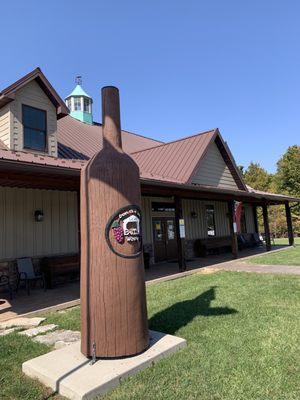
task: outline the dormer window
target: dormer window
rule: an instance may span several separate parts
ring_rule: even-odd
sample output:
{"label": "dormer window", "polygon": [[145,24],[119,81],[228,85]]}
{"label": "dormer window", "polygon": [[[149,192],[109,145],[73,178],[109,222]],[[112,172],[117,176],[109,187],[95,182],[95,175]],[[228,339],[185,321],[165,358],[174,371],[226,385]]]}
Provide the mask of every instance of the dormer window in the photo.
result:
{"label": "dormer window", "polygon": [[22,107],[22,112],[24,143],[24,148],[38,151],[45,152],[47,147],[46,142],[47,135],[46,120],[46,111],[36,108],[24,105]]}

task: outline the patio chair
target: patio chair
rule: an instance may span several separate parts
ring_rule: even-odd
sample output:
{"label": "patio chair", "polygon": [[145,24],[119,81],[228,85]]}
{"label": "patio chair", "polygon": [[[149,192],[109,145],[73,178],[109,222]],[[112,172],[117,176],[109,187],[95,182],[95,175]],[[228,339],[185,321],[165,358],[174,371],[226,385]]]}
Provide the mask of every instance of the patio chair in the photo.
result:
{"label": "patio chair", "polygon": [[6,287],[8,290],[10,295],[10,299],[14,298],[13,297],[13,293],[12,286],[11,287],[9,276],[3,273],[0,273],[0,286],[1,288]]}
{"label": "patio chair", "polygon": [[28,296],[30,293],[30,286],[32,282],[36,282],[39,281],[42,283],[42,287],[46,290],[45,278],[43,273],[37,274],[35,272],[33,267],[32,260],[31,258],[22,258],[17,260],[18,273],[17,290],[18,292],[21,281],[22,282],[24,282],[27,290]]}

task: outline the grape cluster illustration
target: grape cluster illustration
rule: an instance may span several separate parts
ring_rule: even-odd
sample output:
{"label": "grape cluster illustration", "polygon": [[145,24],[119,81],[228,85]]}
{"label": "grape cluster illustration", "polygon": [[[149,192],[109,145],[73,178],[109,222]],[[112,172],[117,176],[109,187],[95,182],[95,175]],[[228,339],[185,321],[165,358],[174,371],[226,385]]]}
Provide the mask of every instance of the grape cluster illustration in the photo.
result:
{"label": "grape cluster illustration", "polygon": [[124,233],[122,228],[119,224],[118,226],[112,227],[114,236],[118,243],[122,244],[124,241]]}

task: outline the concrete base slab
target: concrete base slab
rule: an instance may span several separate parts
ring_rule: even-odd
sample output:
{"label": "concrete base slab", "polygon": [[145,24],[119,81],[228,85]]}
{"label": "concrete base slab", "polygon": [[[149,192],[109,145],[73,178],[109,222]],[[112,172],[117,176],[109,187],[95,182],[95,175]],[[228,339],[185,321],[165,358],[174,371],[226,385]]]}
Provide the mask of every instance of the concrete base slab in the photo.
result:
{"label": "concrete base slab", "polygon": [[80,341],[58,350],[56,350],[23,363],[22,369],[25,374],[31,378],[35,378],[61,395],[73,400],[85,400],[92,399],[96,396],[104,393],[118,386],[123,379],[133,375],[157,362],[161,359],[187,346],[185,340],[181,338],[154,331],[150,331],[150,348],[138,356],[111,360],[99,359],[94,365],[90,365],[90,360],[81,354],[80,349]]}

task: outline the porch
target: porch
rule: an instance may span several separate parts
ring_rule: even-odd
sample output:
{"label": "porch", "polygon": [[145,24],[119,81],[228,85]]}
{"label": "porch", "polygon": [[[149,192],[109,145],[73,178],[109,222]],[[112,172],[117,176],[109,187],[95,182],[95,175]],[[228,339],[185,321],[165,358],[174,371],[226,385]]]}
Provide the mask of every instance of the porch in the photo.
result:
{"label": "porch", "polygon": [[[29,297],[25,290],[20,290],[16,297],[14,293],[14,299],[10,301],[4,293],[0,299],[0,322],[21,316],[31,316],[42,313],[70,308],[80,304],[80,291],[79,282],[74,282],[61,285],[44,292],[43,289],[37,288],[32,290]],[[179,274],[179,266],[177,262],[163,262],[152,265],[146,272],[146,284],[148,285],[154,282],[174,279],[178,277],[199,272],[204,268],[208,267],[218,269],[226,265],[230,266],[238,261],[232,259],[231,253],[226,253],[202,258],[198,258],[187,262],[187,268],[185,272]],[[242,261],[251,256],[261,254],[265,251],[263,247],[242,250],[239,254],[238,260]],[[276,245],[270,253],[287,248],[287,245]]]}

